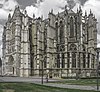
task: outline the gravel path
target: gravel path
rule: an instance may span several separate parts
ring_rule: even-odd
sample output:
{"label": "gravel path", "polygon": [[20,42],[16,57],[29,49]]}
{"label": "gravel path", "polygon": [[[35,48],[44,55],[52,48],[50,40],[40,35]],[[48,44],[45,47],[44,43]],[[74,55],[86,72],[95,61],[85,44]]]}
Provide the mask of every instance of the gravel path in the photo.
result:
{"label": "gravel path", "polygon": [[[32,83],[41,84],[42,86],[41,81],[41,77],[31,77],[27,78],[19,77],[0,77],[0,82],[27,82]],[[55,87],[66,88],[75,89],[88,90],[97,90],[97,87],[95,86],[87,86],[83,85],[85,86],[81,85],[71,85],[67,84],[55,83],[46,83],[46,79],[44,77],[44,84],[43,85]],[[49,79],[49,82],[56,81],[61,81],[61,79]],[[100,92],[100,85],[99,87],[99,92]]]}

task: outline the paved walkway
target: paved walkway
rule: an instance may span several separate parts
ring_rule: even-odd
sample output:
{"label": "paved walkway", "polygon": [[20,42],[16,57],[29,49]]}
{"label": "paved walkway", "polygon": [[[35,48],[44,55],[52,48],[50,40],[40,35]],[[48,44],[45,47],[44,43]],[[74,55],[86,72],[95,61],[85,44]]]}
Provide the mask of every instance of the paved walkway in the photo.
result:
{"label": "paved walkway", "polygon": [[[29,82],[30,83],[41,84],[42,86],[41,81],[41,77],[37,77],[39,78],[35,77],[24,78],[22,77],[0,77],[0,82]],[[55,87],[64,88],[76,89],[87,90],[97,90],[97,87],[95,86],[90,86],[76,85],[63,84],[59,83],[46,83],[46,79],[44,77],[44,84],[43,85]],[[65,80],[57,79],[49,79],[49,82],[56,81],[63,81]],[[99,87],[99,92],[100,92],[100,85]]]}
{"label": "paved walkway", "polygon": [[[97,87],[95,86],[87,86],[79,85],[75,85],[63,84],[50,83],[44,83],[44,85],[49,86],[55,87],[64,88],[74,89],[87,90],[97,90]],[[99,87],[99,92],[100,92],[100,85]]]}

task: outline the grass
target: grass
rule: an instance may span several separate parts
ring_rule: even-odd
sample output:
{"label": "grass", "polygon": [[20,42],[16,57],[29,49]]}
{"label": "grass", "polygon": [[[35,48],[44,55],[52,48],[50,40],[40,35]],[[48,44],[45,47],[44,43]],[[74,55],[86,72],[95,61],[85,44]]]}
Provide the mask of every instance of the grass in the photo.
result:
{"label": "grass", "polygon": [[97,92],[95,91],[90,91],[82,90],[72,89],[60,88],[54,87],[50,87],[42,85],[35,84],[29,83],[0,83],[0,92]]}
{"label": "grass", "polygon": [[[94,85],[95,86],[97,84],[97,80],[95,79],[81,79],[77,80],[67,80],[56,82],[55,83],[70,84],[72,84],[75,85],[73,84],[78,85],[91,85],[89,86]],[[99,84],[100,86],[100,82],[99,80]]]}

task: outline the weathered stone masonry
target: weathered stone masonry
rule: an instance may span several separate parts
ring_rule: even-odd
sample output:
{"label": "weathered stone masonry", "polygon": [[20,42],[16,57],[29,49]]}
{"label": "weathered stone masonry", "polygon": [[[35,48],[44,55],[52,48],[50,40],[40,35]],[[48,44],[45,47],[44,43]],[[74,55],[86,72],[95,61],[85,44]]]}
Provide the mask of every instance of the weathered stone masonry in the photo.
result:
{"label": "weathered stone masonry", "polygon": [[92,12],[90,10],[90,14],[88,16],[85,12],[85,14],[83,17],[81,8],[80,7],[78,11],[77,9],[77,13],[73,12],[71,9],[67,10],[66,7],[63,12],[56,14],[53,13],[52,9],[50,13],[49,11],[48,18],[46,19],[41,18],[43,17],[35,18],[34,14],[32,19],[28,16],[26,10],[24,14],[20,12],[20,11],[19,7],[16,7],[13,15],[12,18],[10,14],[9,13],[8,20],[4,27],[3,35],[2,39],[3,43],[3,74],[10,74],[19,76],[24,77],[33,76],[37,76],[35,75],[41,76],[42,66],[42,61],[43,63],[44,75],[48,75],[50,77],[74,77],[78,75],[78,76],[82,77],[91,76],[95,76],[96,62],[96,53],[95,49],[97,46],[97,29],[96,24],[97,26],[97,21]]}

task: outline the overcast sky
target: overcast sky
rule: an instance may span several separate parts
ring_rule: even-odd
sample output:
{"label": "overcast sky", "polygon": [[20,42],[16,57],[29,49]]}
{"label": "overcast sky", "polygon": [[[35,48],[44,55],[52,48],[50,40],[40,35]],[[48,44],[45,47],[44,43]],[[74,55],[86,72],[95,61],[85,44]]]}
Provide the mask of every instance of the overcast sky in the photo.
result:
{"label": "overcast sky", "polygon": [[[47,17],[48,12],[53,8],[55,13],[62,11],[62,9],[63,9],[65,5],[69,5],[70,3],[66,1],[69,1],[67,0],[0,0],[0,53],[1,51],[2,43],[1,39],[2,41],[2,36],[3,26],[7,19],[7,17],[10,12],[12,15],[16,5],[19,5],[21,9],[22,10],[26,9],[29,16],[32,17],[33,13],[34,13],[36,17],[38,17],[42,15],[45,17]],[[74,11],[76,11],[76,10],[79,6],[80,4],[82,7],[83,12],[85,12],[85,9],[89,14],[90,8],[92,11],[95,15],[98,20],[98,25],[100,24],[100,11],[99,13],[100,7],[100,0],[71,0],[72,2],[71,1],[72,6]],[[99,25],[98,28],[98,42],[100,42],[100,36],[99,33],[100,35]],[[97,45],[100,46],[100,44]],[[1,57],[1,52],[0,55]]]}

